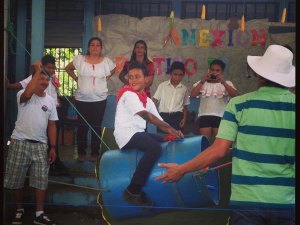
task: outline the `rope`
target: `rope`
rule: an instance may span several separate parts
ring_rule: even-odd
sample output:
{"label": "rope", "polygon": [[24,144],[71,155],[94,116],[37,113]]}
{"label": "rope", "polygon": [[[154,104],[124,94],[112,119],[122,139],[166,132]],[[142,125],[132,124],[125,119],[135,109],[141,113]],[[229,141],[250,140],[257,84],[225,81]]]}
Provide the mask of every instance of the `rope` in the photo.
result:
{"label": "rope", "polygon": [[[31,56],[30,54],[25,47],[17,38],[14,33],[13,24],[14,23],[9,22],[7,26],[7,27],[4,28],[4,30],[14,38],[20,45],[28,54],[30,56]],[[12,46],[12,40],[14,39],[10,39],[10,43]],[[15,52],[14,53],[15,55]]]}
{"label": "rope", "polygon": [[193,176],[198,176],[202,177],[212,172],[214,172],[214,171],[230,165],[232,164],[232,162],[229,162],[222,164],[212,168],[206,167],[208,168],[203,169],[198,171],[197,173],[193,174]]}
{"label": "rope", "polygon": [[97,204],[100,206],[101,210],[101,215],[103,219],[106,223],[107,225],[111,225],[108,220],[105,216],[104,213],[104,209],[102,205],[103,205],[102,202],[101,198],[102,194],[103,193],[99,192],[97,198]]}
{"label": "rope", "polygon": [[[100,190],[97,196],[97,203],[101,210],[101,214],[102,218],[106,223],[107,225],[111,225],[106,217],[104,213],[103,202],[101,196],[102,198],[102,193]],[[95,175],[98,181],[100,180],[99,174],[99,170],[96,169],[99,168],[100,160],[98,164],[97,162],[95,165]],[[106,129],[107,128],[104,128],[102,133],[102,137],[103,139]],[[100,150],[102,151],[102,149]],[[100,153],[102,154],[102,152]]]}

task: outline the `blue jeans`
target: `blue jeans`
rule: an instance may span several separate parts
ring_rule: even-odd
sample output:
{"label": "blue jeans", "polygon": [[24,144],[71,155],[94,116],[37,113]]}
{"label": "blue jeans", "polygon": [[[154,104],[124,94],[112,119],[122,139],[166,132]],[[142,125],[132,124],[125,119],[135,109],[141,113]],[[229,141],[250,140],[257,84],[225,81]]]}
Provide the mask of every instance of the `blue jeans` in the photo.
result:
{"label": "blue jeans", "polygon": [[295,225],[295,209],[289,208],[281,209],[261,207],[237,207],[231,211],[231,215],[230,216],[228,225]]}
{"label": "blue jeans", "polygon": [[162,148],[160,142],[163,142],[163,137],[159,135],[151,133],[143,132],[139,132],[134,134],[132,138],[130,140],[122,149],[136,149],[140,151],[143,151],[144,153],[138,164],[131,180],[131,184],[132,183],[136,185],[143,186],[146,182],[154,165],[160,156],[162,151]]}

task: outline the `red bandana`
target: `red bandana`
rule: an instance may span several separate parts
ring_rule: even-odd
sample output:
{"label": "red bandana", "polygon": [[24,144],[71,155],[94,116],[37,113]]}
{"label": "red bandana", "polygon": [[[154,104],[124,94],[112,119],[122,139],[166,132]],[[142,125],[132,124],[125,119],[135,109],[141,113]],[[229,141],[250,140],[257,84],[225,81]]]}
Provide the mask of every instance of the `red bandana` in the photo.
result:
{"label": "red bandana", "polygon": [[54,86],[58,89],[61,85],[56,75],[54,73],[52,76],[52,82]]}
{"label": "red bandana", "polygon": [[135,91],[129,86],[127,85],[125,86],[118,91],[117,99],[116,100],[118,104],[118,102],[121,97],[126,91],[130,91],[136,93],[139,98],[139,100],[144,104],[142,105],[146,108],[147,99],[147,95],[144,91],[141,93]]}

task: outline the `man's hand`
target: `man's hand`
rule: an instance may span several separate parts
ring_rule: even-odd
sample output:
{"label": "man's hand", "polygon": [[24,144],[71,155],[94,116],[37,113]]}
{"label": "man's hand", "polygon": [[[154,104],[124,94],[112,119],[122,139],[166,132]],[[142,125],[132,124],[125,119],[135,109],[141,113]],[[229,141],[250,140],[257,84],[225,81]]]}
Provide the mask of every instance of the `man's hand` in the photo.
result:
{"label": "man's hand", "polygon": [[51,164],[55,161],[57,156],[56,153],[54,146],[53,148],[52,146],[49,152],[49,163]]}
{"label": "man's hand", "polygon": [[168,182],[173,182],[179,180],[184,174],[180,169],[180,165],[179,165],[175,163],[160,163],[159,162],[158,167],[166,168],[168,170],[163,174],[161,175],[156,178],[155,177],[155,181],[163,180],[162,183],[163,184],[167,183]]}
{"label": "man's hand", "polygon": [[37,60],[37,62],[36,60],[33,66],[34,66],[35,73],[36,72],[40,72],[42,67],[42,65],[41,61]]}

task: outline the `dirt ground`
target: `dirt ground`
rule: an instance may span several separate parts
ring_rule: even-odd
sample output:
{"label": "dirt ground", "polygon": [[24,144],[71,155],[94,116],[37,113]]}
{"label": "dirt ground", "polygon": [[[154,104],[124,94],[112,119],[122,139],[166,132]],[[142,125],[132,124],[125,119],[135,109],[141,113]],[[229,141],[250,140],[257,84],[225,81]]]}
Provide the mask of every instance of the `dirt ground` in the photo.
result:
{"label": "dirt ground", "polygon": [[[84,207],[62,206],[47,206],[46,212],[53,221],[57,222],[58,225],[98,225],[96,224],[103,225],[107,224],[102,220],[99,208],[93,207]],[[32,225],[33,223],[35,208],[34,206],[28,206],[28,204],[25,208],[26,213],[25,211],[24,225]],[[5,213],[4,222],[3,220],[3,225],[10,225],[11,217],[13,214],[14,207],[10,206],[6,206]]]}
{"label": "dirt ground", "polygon": [[[126,220],[120,221],[114,221],[109,218],[109,224],[103,220],[101,216],[101,210],[97,207],[83,207],[61,206],[47,206],[47,212],[50,218],[55,221],[59,225],[126,225],[180,225],[184,224],[191,225],[225,225],[227,222],[228,212],[224,211],[210,210],[192,210],[176,211],[164,213],[159,214],[154,216],[141,218],[134,218]],[[26,206],[25,208],[26,212],[25,217],[25,225],[32,225],[33,218],[34,214],[34,206]],[[3,225],[11,225],[10,221],[13,210],[12,206],[6,206],[6,213],[4,218]]]}

